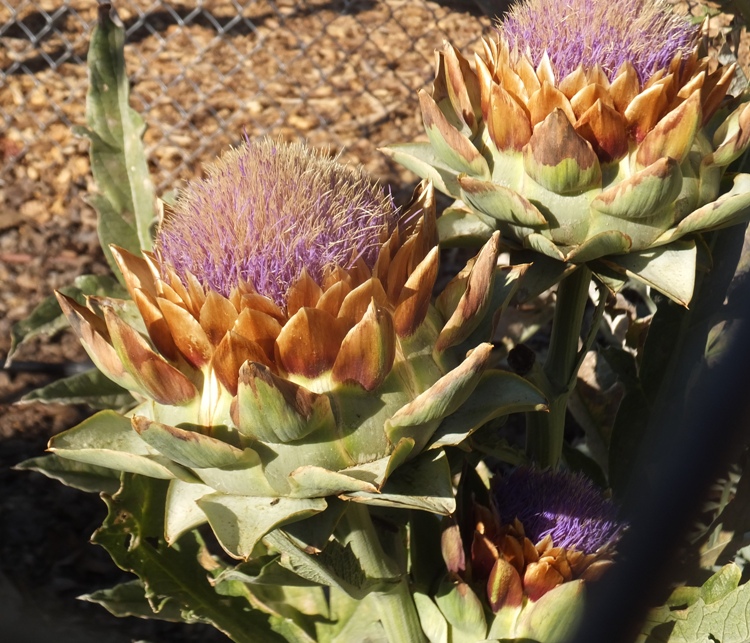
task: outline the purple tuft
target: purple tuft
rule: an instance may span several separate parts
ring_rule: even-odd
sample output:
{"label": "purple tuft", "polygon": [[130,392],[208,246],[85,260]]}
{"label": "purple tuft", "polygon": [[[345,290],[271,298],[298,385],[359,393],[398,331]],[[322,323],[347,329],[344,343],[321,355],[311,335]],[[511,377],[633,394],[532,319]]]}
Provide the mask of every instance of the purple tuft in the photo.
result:
{"label": "purple tuft", "polygon": [[301,144],[284,144],[265,139],[258,142],[248,142],[224,154],[218,162],[208,167],[208,178],[188,184],[160,228],[156,242],[156,252],[163,270],[170,265],[183,280],[190,272],[206,287],[226,296],[242,281],[249,281],[262,294],[285,306],[288,289],[304,270],[321,286],[328,270],[336,266],[348,269],[360,258],[372,269],[381,246],[398,224],[399,214],[390,197],[360,169],[347,167]]}
{"label": "purple tuft", "polygon": [[588,70],[599,64],[612,81],[621,65],[627,61],[631,62],[643,84],[658,70],[667,69],[674,55],[678,53],[688,54],[696,43],[697,27],[687,18],[673,13],[670,5],[663,0],[527,0],[514,6],[500,27],[511,49],[515,49],[521,54],[528,54],[534,65],[538,65],[546,50],[558,81],[581,65]]}
{"label": "purple tuft", "polygon": [[509,475],[499,480],[493,488],[493,499],[503,524],[509,524],[516,517],[522,523],[527,537],[535,543],[550,535],[555,546],[578,550],[586,554],[594,553],[603,546],[616,542],[624,529],[623,523],[617,520],[617,509],[584,475],[565,472],[540,471],[527,468],[519,468]]}

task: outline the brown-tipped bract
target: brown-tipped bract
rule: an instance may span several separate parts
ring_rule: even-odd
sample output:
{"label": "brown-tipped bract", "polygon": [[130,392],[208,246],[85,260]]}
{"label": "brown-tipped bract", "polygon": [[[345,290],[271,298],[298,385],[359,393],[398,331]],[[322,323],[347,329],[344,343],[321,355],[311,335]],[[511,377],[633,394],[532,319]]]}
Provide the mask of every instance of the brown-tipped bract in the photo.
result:
{"label": "brown-tipped bract", "polygon": [[440,190],[459,200],[440,225],[445,242],[470,243],[499,229],[506,247],[531,249],[562,262],[587,263],[611,288],[618,288],[628,276],[639,279],[686,306],[692,297],[696,257],[694,233],[728,226],[750,217],[750,181],[745,174],[734,177],[734,187],[719,197],[721,175],[750,145],[750,107],[726,99],[736,65],[714,67],[694,49],[689,57],[678,51],[668,67],[642,79],[628,61],[609,77],[599,66],[579,67],[559,78],[546,54],[536,66],[525,53],[511,48],[502,33],[498,37],[485,39],[474,68],[448,42],[437,53],[437,73],[432,94],[420,93],[420,106],[430,143],[391,146],[384,151],[418,175],[431,178]]}

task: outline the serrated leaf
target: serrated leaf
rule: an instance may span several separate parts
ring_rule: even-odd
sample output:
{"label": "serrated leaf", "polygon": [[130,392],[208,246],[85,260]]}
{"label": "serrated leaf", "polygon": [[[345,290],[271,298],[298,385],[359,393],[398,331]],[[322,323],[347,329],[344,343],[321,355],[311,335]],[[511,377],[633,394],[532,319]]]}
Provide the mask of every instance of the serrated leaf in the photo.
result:
{"label": "serrated leaf", "polygon": [[179,603],[169,598],[162,599],[154,608],[148,599],[146,589],[140,579],[119,584],[112,588],[97,591],[79,596],[80,600],[99,604],[112,614],[119,617],[133,616],[141,618],[156,619],[174,622],[196,622],[200,619],[183,618]]}
{"label": "serrated leaf", "polygon": [[[308,586],[290,586],[285,584],[284,579],[278,577],[276,582],[265,584],[254,584],[251,591],[250,586],[238,578],[232,579],[229,574],[233,571],[229,569],[216,576],[212,583],[219,595],[243,597],[254,607],[270,615],[269,622],[273,631],[280,634],[291,643],[315,643],[314,633],[318,624],[328,619],[330,611],[326,595],[322,587]],[[289,577],[295,577],[291,572],[287,572]],[[261,558],[267,561],[269,555]]]}
{"label": "serrated leaf", "polygon": [[[706,641],[721,641],[721,643],[746,643],[750,638],[750,584],[736,585],[740,575],[739,571],[731,570],[736,565],[728,565],[708,581],[701,590],[701,597],[685,609],[671,609],[667,607],[661,607],[651,611],[647,619],[640,642],[645,643],[702,643]],[[719,593],[722,597],[716,598]]]}
{"label": "serrated leaf", "polygon": [[723,567],[708,579],[701,588],[701,597],[708,605],[724,598],[738,587],[741,580],[742,571],[736,564],[728,564]]}
{"label": "serrated leaf", "polygon": [[313,583],[339,589],[355,599],[362,599],[369,591],[372,585],[367,579],[356,557],[349,547],[344,547],[335,541],[331,541],[321,554],[313,556],[301,550],[290,537],[279,529],[266,534],[263,541],[280,554],[279,562],[281,566],[289,570],[298,576]]}
{"label": "serrated leaf", "polygon": [[98,369],[93,369],[55,381],[48,385],[33,391],[22,398],[20,402],[32,402],[74,404],[86,404],[95,409],[123,409],[131,406],[136,402],[130,393],[118,385],[101,373]]}
{"label": "serrated leaf", "polygon": [[[138,253],[139,249],[152,249],[151,226],[155,219],[155,192],[149,173],[144,149],[141,138],[145,129],[144,120],[129,106],[129,84],[125,69],[124,50],[124,28],[109,5],[100,5],[98,23],[93,32],[89,48],[88,61],[90,84],[86,102],[86,113],[88,129],[82,132],[91,142],[90,152],[92,172],[98,188],[112,209],[107,209],[99,199],[97,207],[101,217],[102,210],[113,233],[118,231],[125,236],[117,242]],[[100,231],[105,232],[101,240],[104,247],[110,232],[100,221]],[[119,217],[123,223],[113,226],[114,217]],[[133,239],[126,226],[135,231],[137,236]]]}
{"label": "serrated leaf", "polygon": [[98,493],[102,492],[112,494],[118,490],[120,485],[120,472],[115,470],[62,458],[52,454],[26,460],[14,466],[14,469],[34,471],[56,480],[68,486],[87,492]]}
{"label": "serrated leaf", "polygon": [[67,321],[62,312],[55,296],[54,295],[45,298],[41,303],[37,305],[28,317],[14,324],[11,328],[11,345],[4,366],[8,367],[19,347],[25,342],[38,335],[52,336],[67,326]]}
{"label": "serrated leaf", "polygon": [[290,586],[311,587],[317,586],[316,582],[303,578],[281,565],[279,555],[270,555],[255,558],[223,571],[216,579],[217,583],[228,581],[238,581],[244,584],[251,585]]}
{"label": "serrated leaf", "polygon": [[112,496],[103,496],[109,512],[102,526],[95,533],[91,541],[104,547],[121,569],[134,573],[140,578],[152,608],[159,606],[166,597],[175,602],[183,617],[210,622],[237,643],[280,643],[284,639],[271,631],[267,616],[256,610],[251,609],[246,600],[220,595],[209,582],[207,569],[198,561],[207,555],[203,542],[195,531],[187,533],[174,545],[168,546],[163,537],[165,501],[167,490],[166,482],[137,475],[124,474],[121,489]]}
{"label": "serrated leaf", "polygon": [[269,531],[286,524],[311,516],[324,510],[327,505],[323,498],[287,498],[255,497],[212,493],[201,498],[196,502],[206,515],[211,526],[222,547],[233,557],[248,559],[256,545]]}

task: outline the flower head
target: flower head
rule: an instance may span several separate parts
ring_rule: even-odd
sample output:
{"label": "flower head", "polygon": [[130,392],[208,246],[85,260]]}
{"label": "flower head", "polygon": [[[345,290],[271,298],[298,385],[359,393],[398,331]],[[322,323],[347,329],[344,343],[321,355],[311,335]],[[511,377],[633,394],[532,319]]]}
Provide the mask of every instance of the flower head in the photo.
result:
{"label": "flower head", "polygon": [[487,595],[493,610],[497,611],[506,606],[522,606],[525,597],[534,602],[565,583],[596,580],[612,562],[614,547],[626,526],[618,520],[616,507],[583,476],[564,472],[543,471],[521,468],[495,482],[491,491],[493,509],[474,504],[474,535],[471,547],[472,569],[477,579],[487,579]]}
{"label": "flower head", "polygon": [[[304,519],[327,509],[326,498],[355,494],[358,501],[389,505],[388,493],[380,493],[397,467],[426,462],[419,458],[445,417],[455,412],[479,383],[490,359],[491,320],[487,318],[496,278],[515,283],[520,272],[496,270],[500,234],[493,235],[471,265],[446,287],[448,294],[433,305],[432,294],[440,263],[434,199],[429,181],[419,185],[413,201],[399,214],[388,196],[358,170],[350,170],[299,145],[247,143],[212,167],[208,179],[188,187],[159,232],[155,252],[137,256],[115,245],[111,248],[140,319],[133,325],[132,305],[121,300],[90,297],[86,306],[58,292],[60,305],[94,361],[106,375],[144,400],[129,418],[108,414],[100,419],[116,425],[91,442],[97,420],[71,430],[50,447],[68,456],[72,442],[84,448],[83,461],[173,480],[173,502],[188,504],[168,507],[165,532],[171,542],[187,528],[182,516],[202,513],[227,551],[238,558],[249,557],[259,539],[277,526]],[[452,514],[451,474],[444,455],[427,460],[431,469],[415,477],[425,481],[405,488],[391,504]],[[440,437],[442,444],[458,444],[475,428]],[[535,388],[529,391],[535,409],[544,400]],[[502,286],[507,300],[515,289]]]}
{"label": "flower head", "polygon": [[398,224],[399,213],[388,194],[368,177],[364,170],[347,167],[301,144],[282,145],[266,139],[256,142],[247,142],[223,155],[219,161],[209,166],[207,179],[189,183],[161,227],[156,244],[163,275],[167,266],[172,267],[185,284],[187,272],[195,276],[201,285],[226,297],[243,281],[250,281],[259,294],[269,297],[278,305],[285,306],[289,288],[305,270],[320,287],[331,270],[338,267],[348,270],[361,258],[370,270],[374,265],[379,249]]}
{"label": "flower head", "polygon": [[515,518],[522,523],[526,536],[535,543],[550,535],[554,545],[591,554],[617,540],[623,529],[622,523],[617,520],[617,508],[611,500],[605,498],[601,493],[585,476],[562,472],[542,471],[525,468],[520,468],[499,481],[494,488],[494,501],[502,523],[512,523]]}
{"label": "flower head", "polygon": [[676,53],[687,55],[692,51],[696,37],[696,27],[689,19],[673,13],[671,6],[662,0],[620,0],[616,2],[602,2],[594,0],[568,0],[562,3],[557,0],[528,0],[514,6],[501,26],[504,35],[512,49],[528,54],[535,66],[539,64],[546,52],[558,77],[563,77],[572,72],[580,65],[587,70],[599,64],[611,81],[625,61],[632,63],[642,83],[659,70],[666,70]]}
{"label": "flower head", "polygon": [[[494,38],[486,38],[473,66],[448,42],[437,54],[437,70],[432,95],[420,93],[420,104],[429,143],[392,146],[387,153],[422,177],[431,177],[437,188],[459,201],[440,222],[442,240],[450,244],[472,244],[499,230],[509,250],[525,248],[560,262],[586,264],[607,283],[614,271],[648,284],[685,306],[692,298],[697,253],[694,235],[741,221],[748,213],[750,176],[733,175],[734,185],[723,193],[722,173],[750,146],[750,108],[726,99],[737,65],[720,65],[701,55],[692,24],[672,14],[667,3],[642,0],[528,0],[513,11]],[[606,276],[597,261],[606,261]]]}

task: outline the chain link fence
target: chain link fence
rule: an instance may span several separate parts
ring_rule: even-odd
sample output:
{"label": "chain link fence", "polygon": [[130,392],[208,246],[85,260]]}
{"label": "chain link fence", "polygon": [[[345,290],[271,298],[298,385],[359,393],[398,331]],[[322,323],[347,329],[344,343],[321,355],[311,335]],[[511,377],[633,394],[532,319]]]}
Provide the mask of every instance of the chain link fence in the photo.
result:
{"label": "chain link fence", "polygon": [[[413,140],[421,134],[416,90],[431,84],[435,48],[446,38],[468,54],[491,27],[491,20],[470,0],[435,3],[415,0],[117,0],[113,3],[126,29],[126,60],[132,87],[131,105],[145,116],[148,125],[145,140],[157,185],[163,192],[200,173],[200,165],[243,136],[271,135],[289,139],[305,138],[314,146],[330,148],[348,160],[363,162],[375,176],[398,183],[404,179],[375,148],[387,143]],[[16,201],[34,217],[62,213],[73,193],[89,188],[85,143],[71,135],[71,126],[85,123],[86,51],[98,8],[93,0],[0,0],[0,190],[5,189],[6,207]],[[9,185],[23,194],[7,195]]]}

